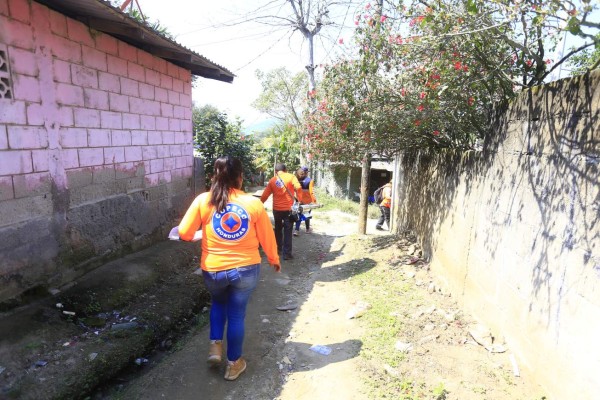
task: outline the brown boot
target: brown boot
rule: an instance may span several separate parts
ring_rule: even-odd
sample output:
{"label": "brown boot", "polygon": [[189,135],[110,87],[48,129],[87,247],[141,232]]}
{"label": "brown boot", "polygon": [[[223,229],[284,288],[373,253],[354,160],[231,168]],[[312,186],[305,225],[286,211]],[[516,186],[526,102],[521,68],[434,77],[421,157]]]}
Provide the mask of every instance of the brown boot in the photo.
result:
{"label": "brown boot", "polygon": [[240,374],[246,370],[247,363],[244,359],[240,357],[236,362],[228,361],[228,365],[227,365],[225,374],[224,376],[225,380],[232,381],[238,378]]}
{"label": "brown boot", "polygon": [[209,355],[207,361],[210,365],[216,365],[221,363],[222,359],[222,341],[220,340],[212,340],[209,346]]}

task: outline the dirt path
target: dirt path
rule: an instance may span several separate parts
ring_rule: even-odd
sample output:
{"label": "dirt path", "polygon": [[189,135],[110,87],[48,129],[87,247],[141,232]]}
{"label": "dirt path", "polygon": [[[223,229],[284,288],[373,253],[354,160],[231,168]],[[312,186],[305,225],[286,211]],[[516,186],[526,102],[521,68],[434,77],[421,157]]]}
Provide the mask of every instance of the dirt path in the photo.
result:
{"label": "dirt path", "polygon": [[[208,328],[202,328],[178,345],[177,349],[141,377],[130,383],[116,397],[126,399],[251,399],[306,400],[387,398],[396,399],[541,399],[541,389],[528,381],[526,371],[521,371],[521,377],[515,379],[508,353],[491,354],[468,338],[467,325],[473,322],[453,306],[452,299],[429,284],[430,278],[422,263],[406,266],[406,250],[412,244],[374,229],[374,221],[369,221],[368,236],[355,235],[357,223],[355,217],[335,212],[314,212],[313,233],[293,238],[295,260],[283,264],[282,273],[278,274],[263,266],[259,285],[251,300],[247,314],[244,353],[249,368],[236,382],[228,382],[223,379],[224,366],[214,370],[207,367],[205,360],[208,349]],[[363,317],[349,319],[348,314],[367,301],[375,303]],[[396,296],[403,301],[401,309],[385,309],[385,296]],[[314,344],[326,345],[333,351],[324,356],[309,349]],[[387,285],[385,279],[390,273],[400,286]],[[292,311],[278,311],[276,306],[297,305]],[[403,351],[397,349],[403,343],[410,344],[410,349]],[[372,273],[384,277],[380,283]],[[378,303],[377,296],[383,296],[383,303]],[[372,282],[373,286],[365,285],[365,280]],[[393,332],[391,339],[385,335]]]}

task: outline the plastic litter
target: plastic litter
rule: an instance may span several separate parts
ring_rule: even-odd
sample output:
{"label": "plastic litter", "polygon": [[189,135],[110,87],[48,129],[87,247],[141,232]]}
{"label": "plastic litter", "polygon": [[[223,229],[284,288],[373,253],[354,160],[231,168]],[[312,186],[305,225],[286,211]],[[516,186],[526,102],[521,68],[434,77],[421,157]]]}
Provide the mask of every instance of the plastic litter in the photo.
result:
{"label": "plastic litter", "polygon": [[122,330],[133,329],[139,326],[140,325],[136,322],[125,322],[127,323],[123,323],[115,324],[111,326],[111,330]]}
{"label": "plastic litter", "polygon": [[331,354],[332,350],[330,347],[324,345],[320,345],[316,344],[310,347],[310,351],[311,350],[317,353],[327,356]]}
{"label": "plastic litter", "polygon": [[509,357],[512,364],[513,370],[513,375],[516,377],[520,377],[520,373],[518,365],[515,357],[514,354],[510,354]]}
{"label": "plastic litter", "polygon": [[349,319],[358,318],[364,314],[372,307],[369,303],[359,301],[358,303],[347,312],[346,317]]}
{"label": "plastic litter", "polygon": [[135,360],[135,364],[139,366],[144,365],[142,364],[146,364],[150,361],[148,359],[144,358],[136,358]]}
{"label": "plastic litter", "polygon": [[36,361],[34,365],[37,367],[43,367],[47,365],[48,363],[49,362],[42,360],[38,360],[40,361]]}
{"label": "plastic litter", "polygon": [[402,352],[406,352],[405,353],[410,351],[413,349],[413,345],[411,343],[407,343],[399,341],[395,343],[395,349]]}
{"label": "plastic litter", "polygon": [[297,308],[297,304],[295,303],[290,303],[280,306],[276,306],[277,310],[284,311],[293,310]]}

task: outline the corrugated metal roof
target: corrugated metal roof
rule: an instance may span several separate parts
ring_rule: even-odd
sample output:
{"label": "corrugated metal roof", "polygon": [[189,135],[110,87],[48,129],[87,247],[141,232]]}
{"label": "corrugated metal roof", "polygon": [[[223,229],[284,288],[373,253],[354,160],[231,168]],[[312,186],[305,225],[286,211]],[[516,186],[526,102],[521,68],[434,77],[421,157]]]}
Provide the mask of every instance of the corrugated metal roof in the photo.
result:
{"label": "corrugated metal roof", "polygon": [[36,1],[85,24],[96,30],[106,33],[158,57],[162,58],[174,64],[190,70],[194,75],[226,82],[232,82],[235,75],[228,70],[157,32],[111,5],[108,1],[100,0],[36,0]]}

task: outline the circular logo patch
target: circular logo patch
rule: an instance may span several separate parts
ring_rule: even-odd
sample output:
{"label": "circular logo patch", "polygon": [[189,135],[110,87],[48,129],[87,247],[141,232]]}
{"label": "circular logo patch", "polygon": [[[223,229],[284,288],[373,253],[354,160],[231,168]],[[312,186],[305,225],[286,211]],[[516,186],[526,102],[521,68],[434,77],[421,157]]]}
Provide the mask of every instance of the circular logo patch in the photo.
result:
{"label": "circular logo patch", "polygon": [[213,230],[218,236],[226,240],[236,241],[245,236],[248,231],[249,216],[245,209],[233,203],[229,203],[223,212],[214,212],[212,219]]}

